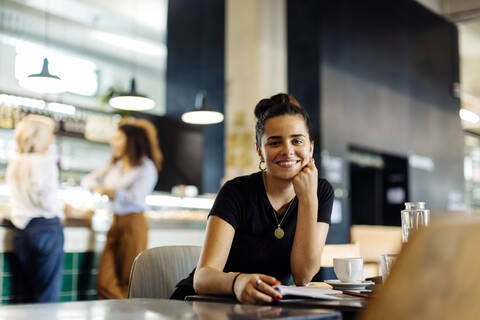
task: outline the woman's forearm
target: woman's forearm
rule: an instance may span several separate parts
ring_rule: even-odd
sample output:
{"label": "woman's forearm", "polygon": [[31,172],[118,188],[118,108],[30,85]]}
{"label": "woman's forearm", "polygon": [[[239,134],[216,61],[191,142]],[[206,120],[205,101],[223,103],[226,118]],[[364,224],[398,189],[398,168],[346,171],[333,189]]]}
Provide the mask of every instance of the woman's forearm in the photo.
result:
{"label": "woman's forearm", "polygon": [[197,294],[214,294],[229,295],[233,295],[232,287],[233,281],[237,273],[226,273],[211,267],[205,266],[196,269],[194,277],[194,289]]}
{"label": "woman's forearm", "polygon": [[294,280],[297,285],[304,285],[308,283],[318,271],[320,267],[321,257],[321,253],[325,239],[324,237],[319,238],[319,230],[317,221],[318,201],[315,199],[308,201],[299,201],[297,223],[294,241],[290,261],[292,273]]}

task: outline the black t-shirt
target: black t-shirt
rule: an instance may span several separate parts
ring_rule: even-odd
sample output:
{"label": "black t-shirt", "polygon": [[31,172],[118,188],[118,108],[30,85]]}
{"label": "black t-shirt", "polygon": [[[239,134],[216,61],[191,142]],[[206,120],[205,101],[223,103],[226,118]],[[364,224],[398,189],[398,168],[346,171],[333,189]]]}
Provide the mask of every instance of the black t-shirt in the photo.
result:
{"label": "black t-shirt", "polygon": [[[261,171],[250,175],[238,177],[225,183],[218,194],[208,217],[215,215],[227,222],[235,229],[235,234],[225,267],[224,272],[260,273],[273,276],[286,285],[291,277],[290,258],[296,228],[298,204],[298,198],[294,198],[290,208],[282,215],[278,215],[269,202],[264,186]],[[318,222],[330,223],[330,219],[334,197],[333,188],[327,180],[319,178],[317,191],[318,201]],[[285,233],[283,239],[278,239],[273,235],[277,225],[276,214],[279,223],[285,215],[281,227]],[[192,285],[192,295],[193,293],[193,271],[190,277],[180,282],[177,286]]]}

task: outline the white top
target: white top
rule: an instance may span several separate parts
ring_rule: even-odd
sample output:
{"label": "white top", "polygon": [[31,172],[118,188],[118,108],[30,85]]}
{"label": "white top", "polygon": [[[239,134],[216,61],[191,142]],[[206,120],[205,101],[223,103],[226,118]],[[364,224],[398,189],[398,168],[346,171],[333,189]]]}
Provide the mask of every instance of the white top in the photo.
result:
{"label": "white top", "polygon": [[61,208],[62,207],[57,195],[58,187],[58,169],[54,161],[47,154],[33,153],[20,153],[16,158],[9,161],[6,174],[6,179],[10,189],[11,207],[11,220],[15,227],[22,229],[26,227],[32,218],[40,217],[49,218],[59,217],[63,218],[64,214]]}
{"label": "white top", "polygon": [[114,199],[110,201],[110,208],[116,215],[124,215],[128,213],[144,212],[148,207],[144,198],[152,192],[156,184],[158,176],[157,170],[152,160],[147,157],[143,157],[138,166],[130,168],[124,172],[122,168],[123,164],[122,160],[118,160],[113,165],[109,164],[103,168],[94,171],[84,177],[81,182],[82,186],[89,189],[96,185],[101,185],[109,189],[115,190],[115,195]]}

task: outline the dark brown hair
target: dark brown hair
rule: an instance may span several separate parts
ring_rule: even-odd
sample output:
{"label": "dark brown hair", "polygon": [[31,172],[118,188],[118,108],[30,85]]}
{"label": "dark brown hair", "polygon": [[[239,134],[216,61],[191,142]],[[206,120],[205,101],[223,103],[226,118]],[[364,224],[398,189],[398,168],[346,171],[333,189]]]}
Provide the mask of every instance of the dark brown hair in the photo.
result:
{"label": "dark brown hair", "polygon": [[[158,171],[161,171],[162,167],[163,154],[162,153],[159,146],[156,130],[154,126],[150,121],[142,119],[137,119],[133,120],[129,119],[129,121],[119,125],[118,129],[124,133],[127,139],[125,149],[125,153],[131,165],[136,166],[140,164],[141,159],[145,156],[151,159],[154,163]],[[115,161],[119,159],[114,159]]]}
{"label": "dark brown hair", "polygon": [[261,138],[264,132],[265,122],[271,118],[283,115],[298,115],[303,118],[308,131],[310,140],[312,136],[310,124],[310,120],[308,114],[294,97],[285,93],[280,93],[270,97],[270,98],[260,100],[257,104],[254,112],[257,119],[256,128],[256,146],[261,147]]}

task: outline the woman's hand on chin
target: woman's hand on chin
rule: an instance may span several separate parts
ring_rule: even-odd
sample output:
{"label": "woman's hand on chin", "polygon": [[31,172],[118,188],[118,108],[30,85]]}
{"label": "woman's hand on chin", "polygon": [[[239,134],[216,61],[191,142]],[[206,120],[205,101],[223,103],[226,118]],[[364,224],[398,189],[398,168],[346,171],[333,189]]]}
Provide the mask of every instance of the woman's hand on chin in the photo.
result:
{"label": "woman's hand on chin", "polygon": [[298,174],[294,177],[292,182],[296,195],[300,201],[305,200],[309,200],[309,197],[313,197],[311,199],[317,198],[318,176],[318,171],[313,161],[309,161],[308,164],[303,167]]}
{"label": "woman's hand on chin", "polygon": [[281,299],[282,297],[272,286],[280,284],[280,281],[273,277],[261,274],[243,274],[242,272],[239,276],[233,288],[235,296],[239,302],[247,304],[259,304],[270,303],[277,299]]}

